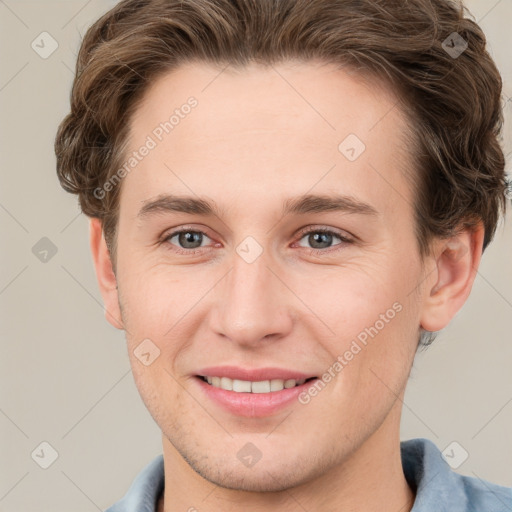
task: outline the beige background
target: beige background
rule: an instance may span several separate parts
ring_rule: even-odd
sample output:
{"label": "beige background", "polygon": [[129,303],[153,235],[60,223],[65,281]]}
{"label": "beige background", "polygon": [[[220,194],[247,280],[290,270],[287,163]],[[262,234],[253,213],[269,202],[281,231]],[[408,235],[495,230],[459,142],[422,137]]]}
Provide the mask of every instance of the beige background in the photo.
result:
{"label": "beige background", "polygon": [[[86,512],[105,509],[123,495],[137,472],[161,450],[160,432],[140,400],[132,379],[122,333],[106,323],[89,253],[87,219],[79,213],[76,198],[63,192],[56,179],[53,141],[58,124],[67,111],[72,72],[80,39],[91,22],[116,2],[95,0],[37,1],[0,0],[0,170],[0,221],[3,251],[0,269],[1,322],[0,389],[0,512]],[[401,438],[428,437],[442,450],[456,440],[470,455],[457,471],[512,487],[512,341],[509,328],[512,315],[512,229],[509,223],[499,229],[496,240],[486,253],[469,302],[430,349],[417,357],[405,401]],[[512,0],[472,0],[467,4],[488,35],[491,51],[504,76],[506,102],[512,95]],[[51,56],[43,60],[30,46],[42,31],[48,31],[60,46]],[[45,440],[58,452],[58,459],[47,469],[42,469],[30,455]],[[31,251],[42,237],[49,237],[58,252],[44,264]],[[512,99],[504,104],[507,116],[505,149],[511,158]]]}

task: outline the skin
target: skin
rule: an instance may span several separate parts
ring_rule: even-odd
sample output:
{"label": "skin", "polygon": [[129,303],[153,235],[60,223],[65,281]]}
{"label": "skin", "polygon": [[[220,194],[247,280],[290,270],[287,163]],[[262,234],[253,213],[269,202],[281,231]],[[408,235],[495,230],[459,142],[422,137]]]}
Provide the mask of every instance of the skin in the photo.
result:
{"label": "skin", "polygon": [[[404,172],[411,164],[402,138],[408,128],[391,92],[376,81],[368,83],[343,69],[317,63],[287,62],[271,68],[252,66],[238,71],[197,63],[185,65],[153,82],[131,121],[130,150],[137,150],[160,122],[193,95],[199,103],[122,181],[115,274],[98,219],[91,219],[90,241],[99,284],[110,323],[125,331],[134,378],[143,400],[162,432],[166,490],[157,510],[262,511],[266,510],[383,511],[411,510],[414,498],[401,470],[399,430],[402,400],[417,346],[419,327],[434,331],[444,328],[469,296],[482,251],[483,227],[463,231],[449,240],[433,240],[432,253],[421,260],[414,229],[414,192]],[[297,402],[266,418],[246,418],[224,411],[201,393],[194,376],[201,367],[224,364],[252,368],[283,367],[321,376],[366,328],[372,325],[397,302],[402,309],[307,405]],[[336,192],[373,206],[377,215],[335,211],[281,216],[283,201],[306,193],[328,195]],[[140,207],[162,194],[186,195],[214,200],[223,212],[218,216],[165,212],[140,218]],[[366,150],[351,163],[337,147],[352,132],[366,145]],[[257,240],[264,252],[249,264],[235,250],[248,235]],[[148,367],[133,355],[137,346],[148,337],[161,353]],[[248,469],[237,459],[237,452],[249,441],[263,454],[260,461]],[[352,240],[346,243],[333,236],[321,242],[299,232],[304,228],[328,228]],[[181,227],[207,233],[192,248],[177,237],[164,238]],[[177,254],[176,249],[195,253]]]}

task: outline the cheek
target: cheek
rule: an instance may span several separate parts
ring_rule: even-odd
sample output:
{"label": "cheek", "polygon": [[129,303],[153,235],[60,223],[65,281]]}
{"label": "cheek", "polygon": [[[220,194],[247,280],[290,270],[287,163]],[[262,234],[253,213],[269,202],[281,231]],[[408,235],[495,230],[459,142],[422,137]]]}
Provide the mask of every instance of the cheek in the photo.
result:
{"label": "cheek", "polygon": [[387,268],[380,267],[371,269],[358,265],[329,269],[329,273],[324,269],[319,269],[309,275],[302,272],[300,276],[290,277],[294,282],[294,289],[299,297],[303,297],[307,305],[330,329],[330,334],[333,338],[344,339],[355,336],[366,328],[371,328],[377,321],[377,327],[379,331],[383,329],[383,321],[386,326],[395,318],[398,309],[403,310],[410,302],[407,296],[409,290],[406,283],[411,281],[411,277],[403,273],[399,279]]}
{"label": "cheek", "polygon": [[[417,277],[417,270],[414,266],[397,262],[387,266],[386,271],[382,268],[358,267],[333,269],[330,275],[318,275],[313,279],[302,277],[296,282],[298,293],[307,298],[307,304],[317,317],[315,336],[317,342],[322,344],[331,361],[326,361],[326,369],[337,375],[343,375],[344,386],[356,387],[364,382],[359,393],[365,388],[370,393],[378,376],[394,385],[403,379],[414,356],[418,332],[420,309],[410,285]],[[341,364],[337,366],[338,372],[330,367],[337,361]]]}
{"label": "cheek", "polygon": [[[321,380],[326,382],[325,391],[321,391],[323,398],[318,400],[313,406],[319,415],[346,432],[361,432],[361,423],[367,427],[376,426],[382,421],[396,402],[406,384],[414,356],[416,347],[414,323],[409,308],[414,307],[410,300],[392,301],[394,295],[376,294],[367,296],[367,300],[352,301],[340,293],[339,307],[331,309],[331,315],[323,317],[328,321],[337,335],[322,339],[331,360],[325,365]],[[331,407],[334,402],[337,406]]]}
{"label": "cheek", "polygon": [[[184,357],[190,352],[190,342],[197,334],[197,330],[205,325],[208,312],[204,299],[211,290],[218,278],[208,270],[202,273],[191,267],[170,268],[161,265],[153,267],[148,267],[142,272],[123,273],[119,281],[119,294],[128,350],[135,381],[148,407],[152,396],[157,402],[159,393],[174,394],[166,397],[177,405],[179,387],[172,377],[180,375]],[[143,363],[154,357],[154,361],[147,368]],[[142,356],[149,352],[149,356]]]}
{"label": "cheek", "polygon": [[190,267],[186,269],[160,265],[156,266],[140,265],[126,261],[123,268],[119,268],[119,295],[126,327],[128,331],[134,331],[149,337],[161,338],[167,334],[180,319],[186,315],[208,290],[211,286],[209,279],[200,278],[199,273]]}

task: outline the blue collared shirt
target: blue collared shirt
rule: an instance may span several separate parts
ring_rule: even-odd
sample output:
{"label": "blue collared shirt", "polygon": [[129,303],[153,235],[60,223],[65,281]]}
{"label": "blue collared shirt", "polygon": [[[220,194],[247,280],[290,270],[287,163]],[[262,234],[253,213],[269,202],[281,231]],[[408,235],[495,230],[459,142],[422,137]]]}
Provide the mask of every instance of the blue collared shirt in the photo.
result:
{"label": "blue collared shirt", "polygon": [[[512,488],[503,487],[480,479],[460,475],[454,472],[443,458],[440,451],[431,441],[424,439],[415,439],[401,442],[401,454],[404,473],[409,485],[417,492],[412,512],[512,512]],[[137,476],[126,494],[122,499],[106,510],[106,512],[156,512],[158,500],[164,488],[164,468],[163,455],[159,455],[148,464]],[[167,501],[173,497],[166,497]]]}

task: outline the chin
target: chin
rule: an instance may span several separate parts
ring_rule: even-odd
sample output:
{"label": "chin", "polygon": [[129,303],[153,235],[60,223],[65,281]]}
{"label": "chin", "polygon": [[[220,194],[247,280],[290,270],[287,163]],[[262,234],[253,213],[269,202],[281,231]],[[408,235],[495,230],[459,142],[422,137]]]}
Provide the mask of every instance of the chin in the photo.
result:
{"label": "chin", "polygon": [[291,464],[287,467],[282,465],[278,468],[273,468],[263,467],[263,463],[260,460],[261,467],[245,468],[235,467],[227,468],[220,465],[215,467],[209,466],[204,466],[191,464],[192,469],[199,475],[213,484],[223,488],[239,491],[263,493],[264,492],[277,492],[289,489],[305,483],[310,479],[307,476],[299,474],[296,470],[292,470]]}
{"label": "chin", "polygon": [[213,453],[211,449],[206,457],[202,456],[195,450],[180,450],[180,454],[193,471],[212,484],[227,489],[250,492],[277,492],[299,486],[313,480],[324,472],[327,465],[326,461],[322,461],[315,457],[310,459],[306,454],[302,455],[295,449],[287,449],[288,457],[276,449],[272,457],[264,457],[249,467],[245,466],[237,457],[235,451],[231,457],[229,449]]}

